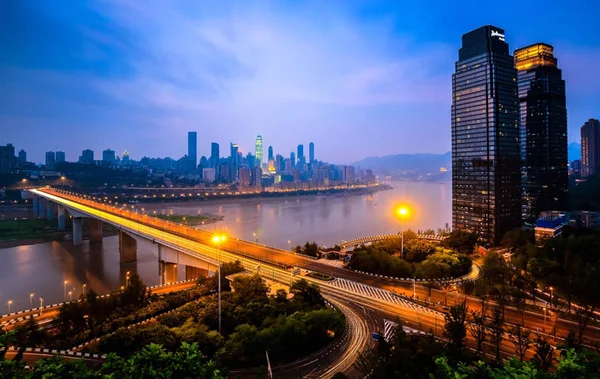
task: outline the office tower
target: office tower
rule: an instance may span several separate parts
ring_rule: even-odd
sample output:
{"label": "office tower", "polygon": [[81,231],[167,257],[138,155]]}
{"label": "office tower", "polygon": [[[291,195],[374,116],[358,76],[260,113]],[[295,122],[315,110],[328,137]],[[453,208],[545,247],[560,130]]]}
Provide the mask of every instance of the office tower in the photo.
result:
{"label": "office tower", "polygon": [[262,140],[262,137],[259,133],[256,138],[255,147],[256,165],[260,167],[262,166],[263,160]]}
{"label": "office tower", "polygon": [[452,220],[454,229],[475,232],[484,241],[491,244],[498,244],[506,232],[521,225],[521,192],[518,102],[516,77],[517,73],[502,29],[488,25],[462,35],[462,45],[452,78],[452,187]]}
{"label": "office tower", "polygon": [[111,164],[115,162],[115,151],[114,151],[110,149],[107,149],[102,152],[102,161],[105,163]]}
{"label": "office tower", "polygon": [[314,158],[314,144],[315,143],[311,142],[309,144],[309,163],[312,164],[313,164],[315,159]]}
{"label": "office tower", "polygon": [[94,153],[92,150],[86,149],[87,150],[83,150],[81,155],[79,158],[79,163],[90,164],[94,162]]}
{"label": "office tower", "polygon": [[212,142],[211,145],[210,166],[212,168],[217,168],[219,165],[220,154],[219,149],[219,144],[215,142]]}
{"label": "office tower", "polygon": [[45,153],[45,165],[48,166],[54,166],[56,163],[56,156],[55,152],[51,151]]}
{"label": "office tower", "polygon": [[249,183],[256,186],[260,186],[261,184],[262,172],[262,168],[258,165],[253,169],[251,177],[251,183]]}
{"label": "office tower", "polygon": [[596,119],[589,119],[581,128],[581,137],[582,159],[582,172],[581,176],[585,178],[586,177],[600,173],[600,122]]}
{"label": "office tower", "polygon": [[203,168],[202,171],[202,177],[203,181],[212,183],[213,182],[215,181],[216,177],[214,168]]}
{"label": "office tower", "polygon": [[[16,164],[16,161],[14,153],[14,147],[12,144],[8,144],[5,146],[0,146],[0,172],[4,173],[9,172],[13,169]],[[21,157],[21,153],[19,153],[19,158]]]}
{"label": "office tower", "polygon": [[65,153],[61,151],[57,151],[55,154],[56,163],[58,163],[65,162],[66,160]]}
{"label": "office tower", "polygon": [[277,171],[280,172],[285,170],[284,159],[282,155],[278,154],[275,157],[275,166]]}
{"label": "office tower", "polygon": [[194,132],[188,132],[188,160],[190,161],[188,171],[192,171],[195,170],[198,163],[198,133]]}
{"label": "office tower", "polygon": [[230,143],[230,169],[231,179],[232,181],[236,181],[239,167],[239,153],[238,155],[239,149],[238,144],[236,144]]}
{"label": "office tower", "polygon": [[293,152],[291,152],[290,157],[290,159],[292,163],[292,168],[293,170],[296,166],[295,153]]}
{"label": "office tower", "polygon": [[297,154],[298,162],[301,162],[304,158],[304,152],[303,148],[304,148],[302,144],[299,144],[297,148]]}
{"label": "office tower", "polygon": [[246,159],[246,164],[250,169],[251,171],[255,167],[257,163],[257,159],[252,153],[248,153],[246,156],[245,161]]}
{"label": "office tower", "polygon": [[514,51],[515,66],[518,72],[517,78],[520,114],[520,138],[522,186],[522,207],[523,221],[533,224],[542,211],[565,210],[567,206],[568,176],[567,139],[567,120],[565,86],[561,71],[557,66],[557,60],[553,54],[553,47],[543,43],[537,43]]}
{"label": "office tower", "polygon": [[130,162],[130,157],[128,152],[126,151],[124,151],[122,155],[122,162],[124,165],[128,165]]}
{"label": "office tower", "polygon": [[274,159],[274,155],[272,146],[269,146],[268,149],[268,159],[269,161]]}

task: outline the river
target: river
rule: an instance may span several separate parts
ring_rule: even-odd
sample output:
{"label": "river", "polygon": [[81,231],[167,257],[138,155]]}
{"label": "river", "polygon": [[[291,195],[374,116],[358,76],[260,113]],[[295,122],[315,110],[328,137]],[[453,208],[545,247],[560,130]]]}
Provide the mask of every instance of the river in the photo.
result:
{"label": "river", "polygon": [[[393,210],[401,204],[410,208],[410,215],[402,224],[403,229],[433,229],[442,228],[451,221],[451,186],[449,182],[444,183],[399,181],[390,183],[393,189],[369,195],[317,197],[313,196],[219,201],[201,201],[149,204],[138,204],[145,212],[170,213],[191,215],[208,213],[223,216],[223,220],[216,223],[197,226],[204,229],[224,231],[233,236],[282,248],[287,248],[309,241],[314,241],[321,245],[331,246],[343,240],[348,240],[363,236],[386,233],[397,233],[400,229],[400,223]],[[39,306],[39,297],[44,298],[44,304],[53,304],[71,296],[78,297],[83,290],[83,284],[100,294],[115,290],[125,283],[126,272],[138,273],[147,286],[159,283],[157,258],[149,252],[138,251],[138,262],[126,265],[119,265],[118,236],[105,237],[102,244],[89,244],[86,240],[82,246],[73,246],[68,240],[0,249],[0,314],[7,312],[7,301],[12,300],[11,311],[29,309],[31,292],[32,303]]]}

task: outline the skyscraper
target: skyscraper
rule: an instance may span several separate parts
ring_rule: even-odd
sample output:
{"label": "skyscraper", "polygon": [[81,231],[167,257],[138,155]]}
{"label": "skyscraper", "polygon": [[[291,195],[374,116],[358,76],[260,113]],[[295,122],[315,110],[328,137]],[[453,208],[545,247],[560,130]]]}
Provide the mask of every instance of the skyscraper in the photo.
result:
{"label": "skyscraper", "polygon": [[302,144],[299,144],[297,148],[297,154],[298,162],[300,162],[304,157],[304,152],[303,148],[304,148]]}
{"label": "skyscraper", "polygon": [[479,235],[482,240],[492,244],[498,244],[505,232],[521,225],[521,194],[517,78],[516,68],[502,29],[487,24],[462,36],[462,44],[452,80],[453,93],[452,102],[452,220],[454,229],[471,231]]}
{"label": "skyscraper", "polygon": [[523,222],[534,223],[542,211],[557,210],[565,210],[567,205],[568,178],[567,137],[567,122],[565,84],[553,53],[553,47],[543,43],[538,43],[514,51],[515,66],[518,71],[518,88],[520,112],[520,135],[522,179],[522,204]]}
{"label": "skyscraper", "polygon": [[581,128],[582,163],[582,177],[586,177],[600,173],[600,122],[596,119],[589,119]]}
{"label": "skyscraper", "polygon": [[314,163],[314,144],[315,143],[311,142],[309,144],[309,163],[312,164]]}
{"label": "skyscraper", "polygon": [[[212,142],[211,145],[210,166],[212,168],[217,168],[219,164],[220,155],[219,148],[219,144],[215,142]],[[217,174],[218,176],[218,171]]]}
{"label": "skyscraper", "polygon": [[238,171],[239,169],[239,155],[238,153],[239,149],[238,144],[230,143],[230,170],[231,178],[229,178],[233,181],[237,180]]}
{"label": "skyscraper", "polygon": [[296,163],[295,154],[296,153],[292,152],[290,154],[290,159],[292,163],[292,168],[295,168],[296,167]]}
{"label": "skyscraper", "polygon": [[66,157],[64,152],[60,151],[57,151],[55,154],[56,163],[66,162]]}
{"label": "skyscraper", "polygon": [[256,165],[262,168],[263,158],[262,141],[262,137],[259,133],[256,138],[255,147]]}
{"label": "skyscraper", "polygon": [[193,171],[196,167],[198,163],[197,156],[197,132],[190,132],[192,131],[188,132],[188,158],[193,164],[190,163],[191,168]]}
{"label": "skyscraper", "polygon": [[274,155],[272,146],[269,146],[268,149],[268,161],[270,161],[274,159]]}
{"label": "skyscraper", "polygon": [[115,151],[114,151],[110,149],[107,149],[102,152],[102,161],[105,163],[111,164],[114,163],[116,157],[115,155]]}
{"label": "skyscraper", "polygon": [[[0,172],[10,172],[14,167],[16,163],[14,153],[14,146],[10,143],[5,146],[0,146]],[[20,152],[19,155],[20,157]]]}

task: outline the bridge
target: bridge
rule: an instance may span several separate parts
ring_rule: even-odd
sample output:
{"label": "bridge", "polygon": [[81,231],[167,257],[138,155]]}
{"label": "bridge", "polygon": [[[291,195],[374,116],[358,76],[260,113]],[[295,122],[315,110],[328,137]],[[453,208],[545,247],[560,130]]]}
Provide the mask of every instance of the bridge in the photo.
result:
{"label": "bridge", "polygon": [[[394,239],[401,238],[401,234],[400,233],[396,234],[385,234],[363,237],[348,241],[341,241],[340,246],[343,252],[347,252],[349,248],[355,248],[359,246],[380,241],[390,239]],[[443,241],[446,237],[435,235],[417,234],[417,239],[439,242]]]}

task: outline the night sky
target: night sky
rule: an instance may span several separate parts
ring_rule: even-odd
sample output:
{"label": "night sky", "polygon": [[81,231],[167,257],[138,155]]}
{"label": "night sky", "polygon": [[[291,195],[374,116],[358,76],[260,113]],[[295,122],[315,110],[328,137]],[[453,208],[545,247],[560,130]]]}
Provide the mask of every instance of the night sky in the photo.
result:
{"label": "night sky", "polygon": [[220,142],[222,154],[228,154],[228,142],[238,143],[244,153],[252,150],[256,133],[262,133],[265,152],[269,145],[286,157],[299,143],[315,142],[316,158],[337,163],[348,163],[365,157],[403,153],[442,153],[450,150],[451,78],[462,34],[487,23],[503,28],[511,50],[536,42],[553,44],[566,83],[570,142],[579,140],[579,128],[588,118],[600,118],[600,32],[597,28],[600,1],[356,1],[228,1],[198,0],[176,1],[94,1],[0,0],[0,145],[11,143],[27,151],[29,160],[42,163],[45,151],[65,150],[68,160],[76,160],[84,148],[94,149],[98,160],[103,149],[110,148],[120,154],[126,149],[136,161],[145,156],[178,158],[187,152],[187,131],[198,131],[199,156],[210,154],[210,142]]}

